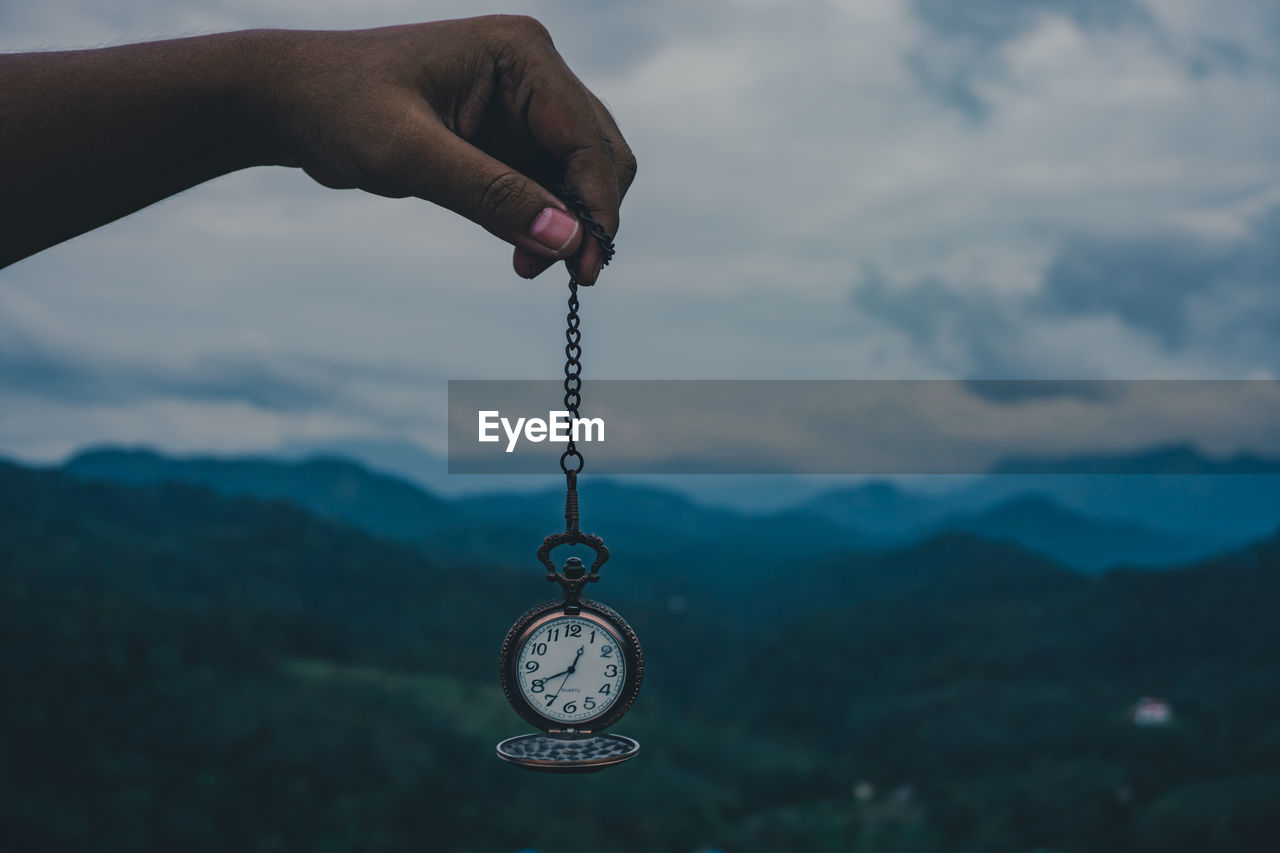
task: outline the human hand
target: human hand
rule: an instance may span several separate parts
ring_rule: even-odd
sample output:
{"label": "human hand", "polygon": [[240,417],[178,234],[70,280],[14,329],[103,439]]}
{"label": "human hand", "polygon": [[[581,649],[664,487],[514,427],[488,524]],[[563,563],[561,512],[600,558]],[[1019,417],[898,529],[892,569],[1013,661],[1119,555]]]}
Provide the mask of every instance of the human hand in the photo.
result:
{"label": "human hand", "polygon": [[620,204],[636,173],[636,160],[605,106],[569,71],[542,25],[528,17],[494,16],[359,31],[266,31],[261,53],[272,81],[266,93],[279,164],[299,166],[321,184],[335,188],[357,188],[388,197],[417,196],[457,212],[515,246],[513,264],[517,273],[529,279],[581,249],[578,272],[581,284],[595,283],[604,259],[596,240],[583,240],[585,229],[549,189],[559,181],[582,196],[594,217],[610,235],[617,233]]}

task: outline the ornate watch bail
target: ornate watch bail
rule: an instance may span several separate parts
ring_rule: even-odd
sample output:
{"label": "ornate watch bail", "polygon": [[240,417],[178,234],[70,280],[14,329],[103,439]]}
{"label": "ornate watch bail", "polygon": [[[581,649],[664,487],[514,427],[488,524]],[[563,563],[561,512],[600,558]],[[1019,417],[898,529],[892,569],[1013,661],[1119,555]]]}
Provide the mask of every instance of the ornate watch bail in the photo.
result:
{"label": "ornate watch bail", "polygon": [[[599,570],[611,556],[601,537],[580,531],[576,483],[577,471],[568,471],[565,509],[566,527],[565,531],[547,536],[537,551],[537,557],[547,571],[546,580],[560,582],[566,602],[573,603],[580,599],[585,585],[599,580]],[[551,557],[551,551],[562,545],[584,545],[595,551],[595,557],[589,569],[585,568],[581,559],[575,556],[567,558],[562,570],[558,571]]]}

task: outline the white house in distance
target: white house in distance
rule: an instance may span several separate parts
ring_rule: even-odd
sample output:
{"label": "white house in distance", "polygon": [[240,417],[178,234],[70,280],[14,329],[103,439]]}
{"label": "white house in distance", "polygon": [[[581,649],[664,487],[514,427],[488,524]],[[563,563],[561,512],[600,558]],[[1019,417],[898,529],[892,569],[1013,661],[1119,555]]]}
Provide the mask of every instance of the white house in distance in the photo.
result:
{"label": "white house in distance", "polygon": [[1142,697],[1130,708],[1129,713],[1130,718],[1135,725],[1141,727],[1158,727],[1170,725],[1173,718],[1173,711],[1171,706],[1165,699],[1157,697]]}

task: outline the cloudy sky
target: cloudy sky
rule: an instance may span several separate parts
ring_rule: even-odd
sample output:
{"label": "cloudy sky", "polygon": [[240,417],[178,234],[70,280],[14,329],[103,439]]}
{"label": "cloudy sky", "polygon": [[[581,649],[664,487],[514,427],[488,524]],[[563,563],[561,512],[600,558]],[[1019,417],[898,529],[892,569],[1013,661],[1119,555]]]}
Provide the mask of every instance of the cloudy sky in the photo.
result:
{"label": "cloudy sky", "polygon": [[[1280,374],[1280,6],[1266,0],[860,0],[809,3],[546,0],[483,9],[471,3],[382,0],[340,6],[296,0],[0,0],[0,50],[76,47],[249,27],[355,28],[500,11],[531,13],[546,23],[571,68],[608,103],[640,160],[640,175],[624,207],[616,262],[583,301],[587,378],[1264,378]],[[292,169],[256,169],[229,176],[0,271],[0,455],[52,461],[87,443],[149,444],[175,451],[237,452],[349,437],[396,439],[443,450],[447,378],[553,378],[561,371],[564,277],[553,270],[531,284],[510,272],[508,249],[479,228],[424,203],[323,190]]]}

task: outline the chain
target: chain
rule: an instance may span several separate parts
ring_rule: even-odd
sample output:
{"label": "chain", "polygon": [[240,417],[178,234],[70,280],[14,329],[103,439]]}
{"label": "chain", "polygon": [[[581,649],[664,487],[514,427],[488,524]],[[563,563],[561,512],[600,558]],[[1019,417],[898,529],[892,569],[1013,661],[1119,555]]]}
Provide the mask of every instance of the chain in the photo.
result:
{"label": "chain", "polygon": [[[586,239],[568,265],[570,272],[565,354],[564,407],[569,412],[571,427],[567,446],[560,458],[560,465],[566,477],[566,521],[570,530],[578,530],[578,506],[576,486],[577,475],[583,469],[585,460],[573,439],[572,423],[578,419],[581,400],[581,339],[578,291],[578,266],[586,243]],[[562,186],[557,189],[559,195],[587,228],[590,235],[601,248],[603,256],[602,266],[608,264],[615,252],[613,240],[601,224],[591,217],[589,207],[580,195]]]}

